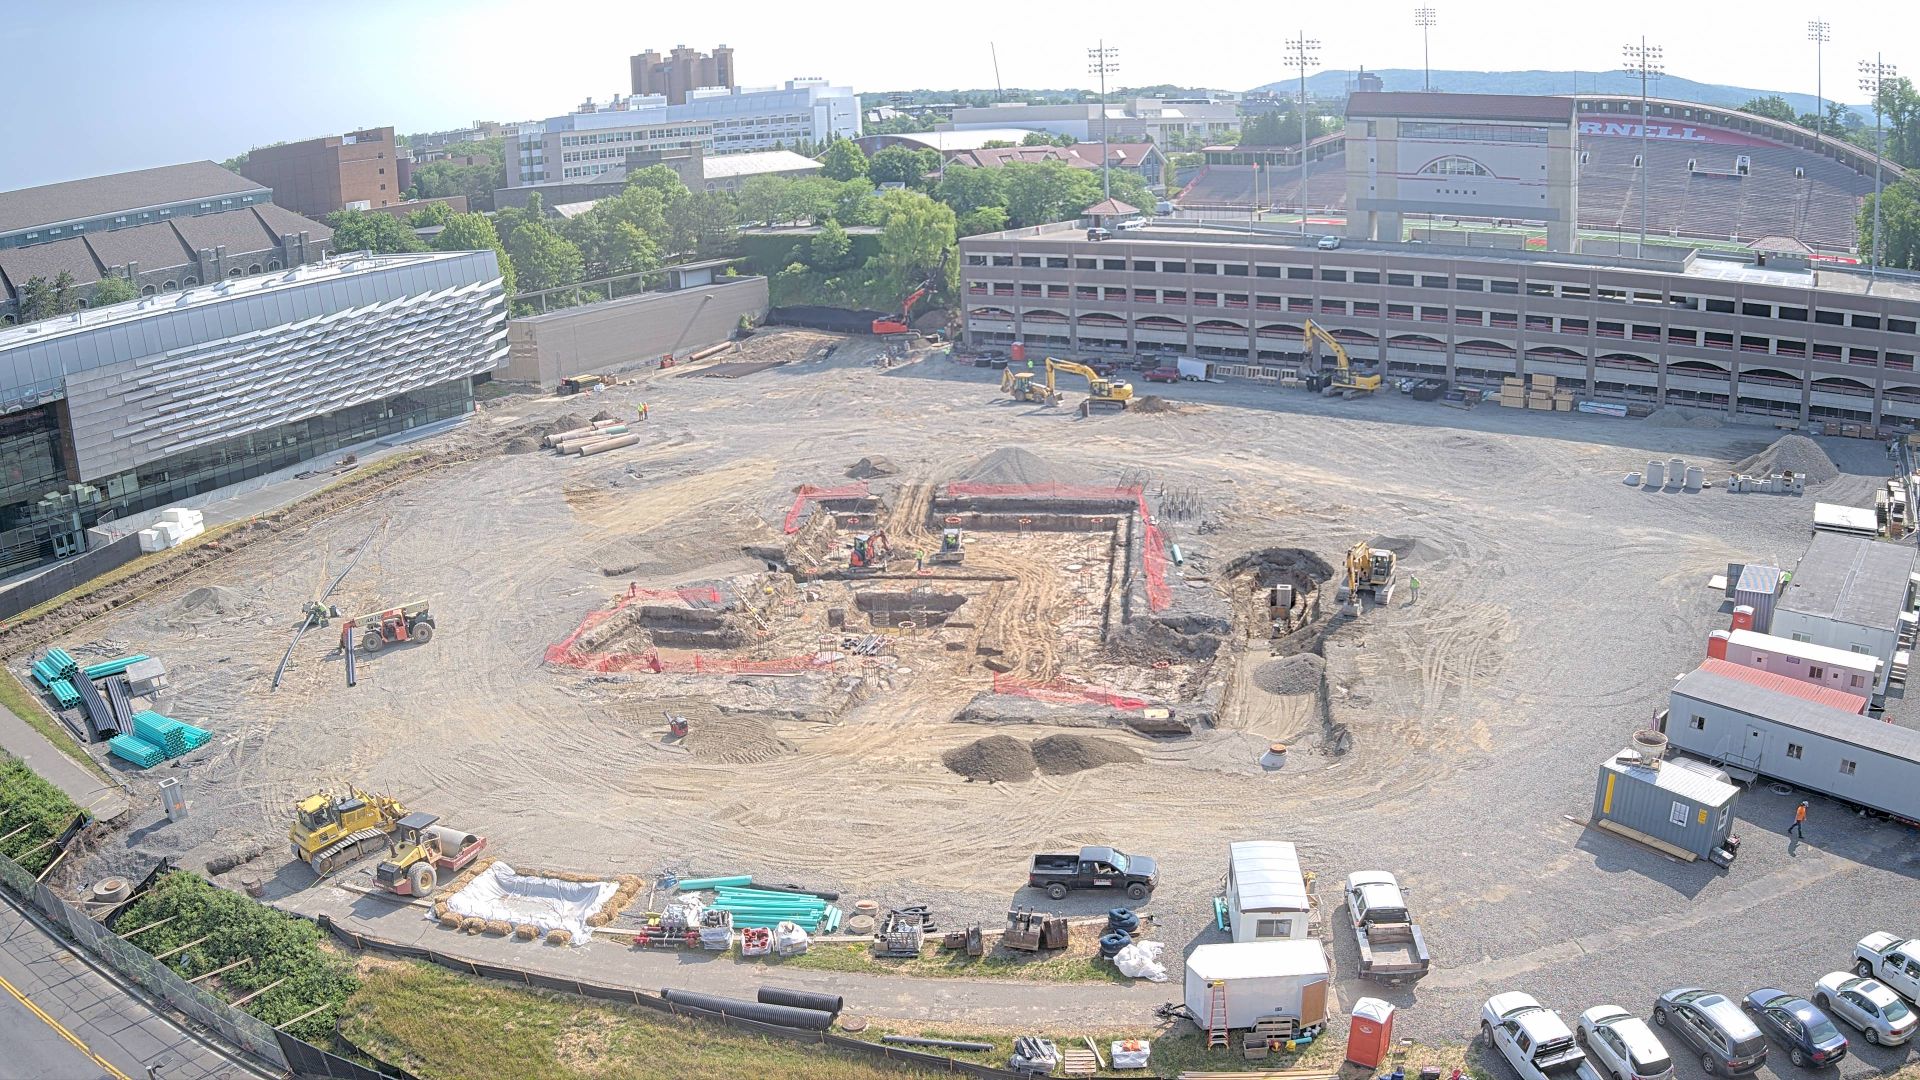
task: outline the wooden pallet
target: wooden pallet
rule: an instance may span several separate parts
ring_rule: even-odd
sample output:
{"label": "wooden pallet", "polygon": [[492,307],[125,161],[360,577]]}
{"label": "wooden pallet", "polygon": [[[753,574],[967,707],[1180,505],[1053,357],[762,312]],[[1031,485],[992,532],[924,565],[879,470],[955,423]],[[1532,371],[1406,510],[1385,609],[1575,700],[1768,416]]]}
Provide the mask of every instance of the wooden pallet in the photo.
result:
{"label": "wooden pallet", "polygon": [[1090,1050],[1062,1048],[1063,1061],[1062,1065],[1063,1075],[1070,1077],[1088,1077],[1096,1075],[1097,1067],[1094,1053]]}

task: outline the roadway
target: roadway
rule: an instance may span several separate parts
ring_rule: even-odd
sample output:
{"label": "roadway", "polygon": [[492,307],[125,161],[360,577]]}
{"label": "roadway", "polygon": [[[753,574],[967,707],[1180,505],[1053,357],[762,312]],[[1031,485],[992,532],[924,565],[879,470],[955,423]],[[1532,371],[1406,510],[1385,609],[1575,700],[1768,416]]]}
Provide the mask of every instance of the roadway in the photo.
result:
{"label": "roadway", "polygon": [[9,895],[0,901],[0,1005],[0,1074],[12,1080],[181,1080],[242,1080],[261,1075],[221,1054],[129,994],[27,918]]}

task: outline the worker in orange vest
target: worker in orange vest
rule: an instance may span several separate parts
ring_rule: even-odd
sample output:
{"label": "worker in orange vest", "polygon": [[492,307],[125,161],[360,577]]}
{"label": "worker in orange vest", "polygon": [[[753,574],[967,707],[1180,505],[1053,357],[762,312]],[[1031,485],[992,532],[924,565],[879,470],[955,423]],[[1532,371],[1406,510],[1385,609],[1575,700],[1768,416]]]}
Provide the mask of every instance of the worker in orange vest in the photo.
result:
{"label": "worker in orange vest", "polygon": [[637,420],[644,421],[648,419],[648,405],[644,402],[640,402],[637,408]]}
{"label": "worker in orange vest", "polygon": [[1787,832],[1804,840],[1804,822],[1807,816],[1808,804],[1804,799],[1796,808],[1793,822]]}

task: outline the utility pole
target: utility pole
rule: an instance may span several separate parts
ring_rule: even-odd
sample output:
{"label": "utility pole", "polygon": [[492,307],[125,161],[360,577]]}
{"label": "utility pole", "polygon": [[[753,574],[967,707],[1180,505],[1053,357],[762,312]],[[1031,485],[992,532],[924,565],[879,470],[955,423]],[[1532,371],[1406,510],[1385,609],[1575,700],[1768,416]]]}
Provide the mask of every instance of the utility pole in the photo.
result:
{"label": "utility pole", "polygon": [[1663,75],[1662,49],[1658,46],[1650,46],[1643,35],[1638,45],[1624,45],[1625,72],[1639,75],[1641,86],[1641,102],[1640,205],[1639,237],[1635,257],[1643,257],[1647,231],[1649,162],[1648,157],[1648,133],[1650,114],[1648,94],[1648,80]]}
{"label": "utility pole", "polygon": [[1883,62],[1878,52],[1873,61],[1861,61],[1859,65],[1861,74],[1860,87],[1871,95],[1876,119],[1875,134],[1876,167],[1875,172],[1875,193],[1870,261],[1870,283],[1876,279],[1882,246],[1881,237],[1881,208],[1883,189],[1881,164],[1884,154],[1882,119],[1882,86],[1898,74],[1895,65]]}
{"label": "utility pole", "polygon": [[1430,29],[1437,24],[1437,10],[1432,7],[1417,7],[1415,11],[1415,25],[1423,31],[1423,84],[1425,92],[1431,92],[1430,41]]}
{"label": "utility pole", "polygon": [[1108,117],[1106,79],[1107,75],[1118,72],[1118,47],[1106,47],[1103,39],[1097,48],[1088,50],[1089,62],[1089,73],[1098,76],[1100,89],[1101,134],[1103,198],[1111,200],[1110,169],[1110,151],[1108,143]]}
{"label": "utility pole", "polygon": [[1823,44],[1831,40],[1830,33],[1830,23],[1823,20],[1808,20],[1807,25],[1807,38],[1816,45],[1816,98],[1815,129],[1817,134],[1824,134],[1825,110],[1823,95]]}
{"label": "utility pole", "polygon": [[1297,67],[1299,80],[1298,103],[1301,119],[1299,200],[1300,231],[1303,236],[1307,231],[1306,208],[1308,121],[1308,98],[1306,86],[1307,66],[1318,63],[1319,40],[1306,38],[1302,29],[1296,39],[1286,42],[1285,63]]}

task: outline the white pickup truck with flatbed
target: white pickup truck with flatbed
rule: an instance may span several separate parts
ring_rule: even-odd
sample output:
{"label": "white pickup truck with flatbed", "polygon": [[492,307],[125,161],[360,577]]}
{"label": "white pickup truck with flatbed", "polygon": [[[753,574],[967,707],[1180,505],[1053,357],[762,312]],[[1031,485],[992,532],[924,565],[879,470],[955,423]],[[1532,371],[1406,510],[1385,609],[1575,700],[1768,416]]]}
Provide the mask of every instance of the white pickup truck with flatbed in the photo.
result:
{"label": "white pickup truck with flatbed", "polygon": [[1532,996],[1522,992],[1507,992],[1490,997],[1483,1006],[1481,1030],[1491,1049],[1496,1050],[1523,1080],[1602,1080],[1578,1044],[1572,1031],[1558,1014],[1541,1006]]}
{"label": "white pickup truck with flatbed", "polygon": [[1360,956],[1359,976],[1390,985],[1416,982],[1430,971],[1431,961],[1421,930],[1410,918],[1403,892],[1392,874],[1382,871],[1359,871],[1348,876],[1345,887],[1346,906],[1355,933]]}

